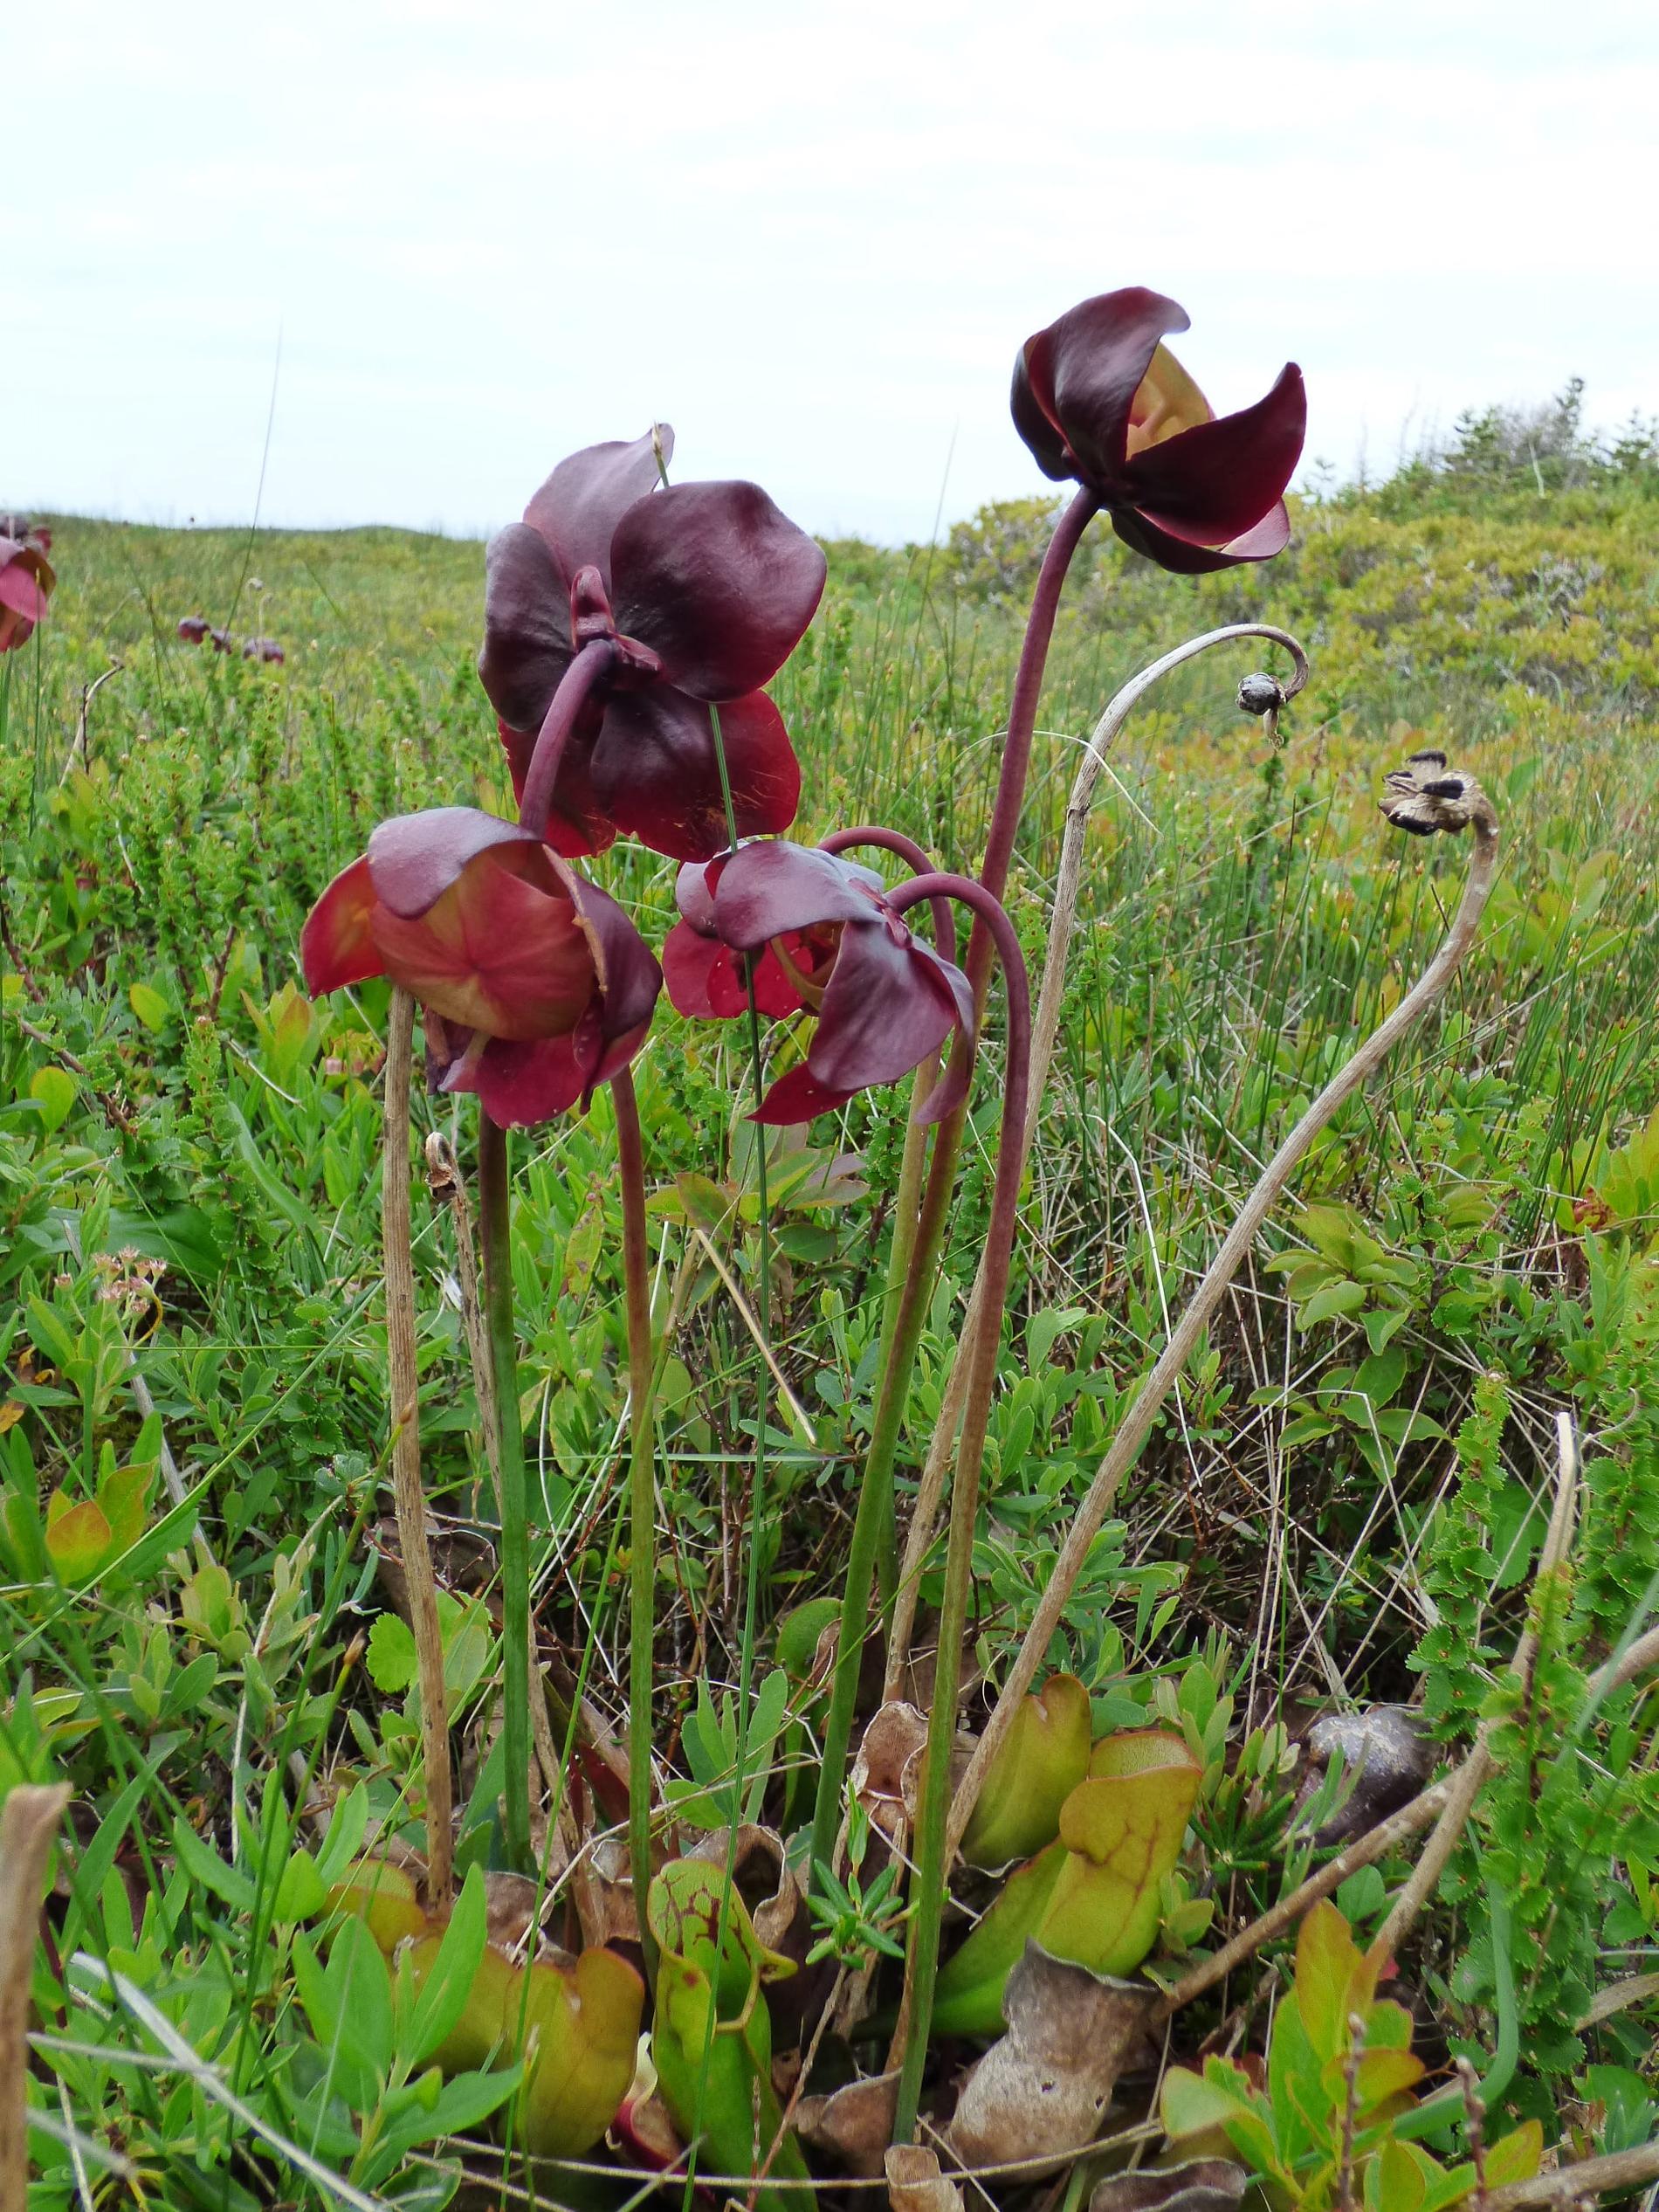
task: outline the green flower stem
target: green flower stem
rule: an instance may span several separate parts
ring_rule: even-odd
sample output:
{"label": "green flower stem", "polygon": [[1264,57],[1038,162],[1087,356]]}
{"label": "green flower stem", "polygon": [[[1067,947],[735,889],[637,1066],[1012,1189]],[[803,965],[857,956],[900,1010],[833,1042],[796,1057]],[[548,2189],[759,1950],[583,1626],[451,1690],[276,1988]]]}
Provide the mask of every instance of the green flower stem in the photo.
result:
{"label": "green flower stem", "polygon": [[528,1872],[532,1866],[528,1785],[531,1744],[529,1713],[529,1581],[527,1482],[518,1385],[513,1297],[509,1156],[507,1134],[480,1108],[478,1143],[479,1206],[485,1268],[485,1292],[494,1386],[500,1491],[506,1844],[508,1864],[515,1871]]}
{"label": "green flower stem", "polygon": [[938,1637],[935,1678],[917,1824],[917,1860],[904,1999],[897,2039],[903,2046],[894,2142],[913,2139],[931,2022],[947,1878],[947,1821],[950,1807],[950,1772],[971,1578],[981,1473],[1017,1219],[1029,1072],[1030,1021],[1029,983],[1015,931],[998,902],[980,885],[949,877],[923,878],[895,894],[892,903],[901,908],[946,886],[972,906],[1003,971],[1008,1008],[1008,1041],[1003,1106],[989,1226],[986,1241],[986,1290],[973,1343],[973,1357],[952,1493],[945,1588]]}
{"label": "green flower stem", "polygon": [[656,1988],[657,1947],[644,1911],[651,1877],[651,1842],[652,1788],[651,1730],[655,1598],[654,1365],[651,1314],[650,1264],[642,1133],[631,1072],[625,1067],[611,1079],[623,1206],[630,1435],[630,1587],[629,1762],[630,1769],[630,1849],[633,1885],[648,1982]]}
{"label": "green flower stem", "polygon": [[825,1720],[810,1850],[811,1886],[822,1892],[819,1867],[831,1867],[841,1819],[843,1791],[878,1552],[888,1522],[899,1430],[949,1209],[957,1152],[952,1125],[960,1126],[959,1115],[936,1135],[933,1161],[891,1327],[885,1333],[882,1375],[874,1412],[872,1431],[861,1474],[853,1531],[844,1571],[841,1615],[828,1714]]}

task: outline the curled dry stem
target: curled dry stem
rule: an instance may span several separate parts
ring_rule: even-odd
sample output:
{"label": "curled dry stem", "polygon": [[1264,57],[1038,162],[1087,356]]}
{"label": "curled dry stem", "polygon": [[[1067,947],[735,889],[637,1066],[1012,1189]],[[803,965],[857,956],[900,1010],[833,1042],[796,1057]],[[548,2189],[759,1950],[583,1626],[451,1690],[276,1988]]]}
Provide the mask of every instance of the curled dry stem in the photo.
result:
{"label": "curled dry stem", "polygon": [[[1166,674],[1216,645],[1259,637],[1279,645],[1292,658],[1292,672],[1279,695],[1286,702],[1304,687],[1310,669],[1305,651],[1293,637],[1272,625],[1248,623],[1225,626],[1193,637],[1141,670],[1114,693],[1088,740],[1070,793],[1045,961],[1034,1021],[1029,1097],[1022,1150],[1022,1167],[1034,1145],[1058,1033],[1070,948],[1075,931],[1090,811],[1111,750],[1135,706]],[[967,1387],[967,1347],[974,1340],[986,1264],[982,1255],[957,1357],[951,1368],[908,1531],[888,1650],[885,1699],[899,1698],[913,1630],[921,1568],[931,1543]],[[1269,716],[1277,729],[1277,704]]]}
{"label": "curled dry stem", "polygon": [[[1434,1894],[1480,1791],[1497,1765],[1491,1747],[1494,1723],[1489,1719],[1481,1722],[1472,1748],[1454,1777],[1447,1802],[1413,1871],[1369,1947],[1369,1956],[1380,1964],[1396,1954],[1426,1902]],[[1570,1546],[1581,1469],[1581,1457],[1571,1416],[1564,1411],[1558,1415],[1558,1471],[1552,1516],[1534,1575],[1534,1597],[1565,1563]],[[1539,1648],[1534,1609],[1529,1609],[1528,1621],[1518,1641],[1511,1664],[1513,1673],[1523,1679],[1530,1675]]]}
{"label": "curled dry stem", "polygon": [[[1461,1765],[1359,1838],[1174,1986],[1160,2002],[1157,2017],[1163,2020],[1223,1980],[1261,1947],[1289,1928],[1318,1901],[1332,1894],[1350,1875],[1373,1864],[1410,1836],[1447,1816],[1474,1768],[1477,1779],[1468,1793],[1470,1803],[1491,1770],[1490,1754],[1479,1736]],[[1587,1704],[1592,1707],[1659,1664],[1659,1630],[1650,1630],[1622,1645],[1590,1677],[1587,1688]],[[1573,1489],[1565,1480],[1558,1487],[1555,1509],[1538,1572],[1554,1571],[1549,1556],[1555,1543],[1564,1544],[1570,1524],[1565,1518],[1564,1499],[1570,1501]],[[1518,1644],[1517,1663],[1530,1664],[1530,1628]]]}
{"label": "curled dry stem", "polygon": [[1385,1060],[1394,1045],[1442,996],[1473,940],[1495,879],[1499,847],[1497,819],[1484,795],[1470,779],[1459,778],[1458,817],[1433,826],[1473,829],[1474,845],[1460,905],[1442,945],[1422,975],[1314,1099],[1260,1176],[1126,1416],[1070,1528],[1045,1590],[955,1795],[948,1829],[952,1848],[960,1843],[987,1774],[1046,1655],[1096,1537],[1117,1499],[1122,1482],[1139,1456],[1160,1408],[1184,1368],[1256,1236],[1318,1134]]}
{"label": "curled dry stem", "polygon": [[436,1577],[427,1534],[425,1502],[421,1484],[415,1285],[410,1225],[410,1090],[414,1016],[413,996],[400,986],[393,989],[389,1013],[385,1078],[382,1225],[395,1508],[417,1660],[426,1801],[428,1887],[430,1904],[440,1912],[450,1905],[452,1874],[452,1786],[442,1643],[437,1612]]}

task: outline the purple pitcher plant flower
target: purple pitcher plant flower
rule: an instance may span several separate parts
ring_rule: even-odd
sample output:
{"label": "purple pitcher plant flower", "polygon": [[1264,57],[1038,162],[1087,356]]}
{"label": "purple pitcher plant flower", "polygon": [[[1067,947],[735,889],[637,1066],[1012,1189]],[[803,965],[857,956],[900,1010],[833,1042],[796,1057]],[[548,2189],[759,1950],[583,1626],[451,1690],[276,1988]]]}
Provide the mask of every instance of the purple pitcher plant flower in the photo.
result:
{"label": "purple pitcher plant flower", "polygon": [[655,489],[673,439],[661,426],[637,440],[590,446],[561,462],[528,504],[523,521],[501,531],[489,547],[480,679],[498,715],[525,822],[566,858],[602,851],[622,832],[678,860],[709,860],[731,841],[710,710],[718,713],[738,834],[780,832],[795,817],[801,774],[780,713],[762,690],[800,641],[820,600],[826,567],[823,552],[752,482],[697,482]]}
{"label": "purple pitcher plant flower", "polygon": [[630,1060],[645,1037],[663,977],[655,958],[615,899],[576,875],[550,846],[525,829],[472,808],[454,806],[396,817],[375,827],[366,852],[341,872],[319,899],[302,931],[300,955],[312,996],[382,975],[409,990],[424,1010],[430,1077],[440,1091],[473,1092],[500,1127],[533,1127],[582,1101]]}
{"label": "purple pitcher plant flower", "polygon": [[[798,1004],[816,1011],[817,1021],[805,1058],[772,1084],[752,1119],[762,1123],[790,1125],[838,1108],[863,1089],[898,1080],[936,1051],[954,1030],[971,1042],[975,1031],[973,994],[962,972],[918,937],[889,900],[880,875],[831,852],[781,840],[762,840],[717,858],[704,870],[706,908],[692,885],[680,888],[681,930],[715,939],[737,954],[770,955]],[[747,1003],[746,993],[732,1005],[715,959],[695,966],[683,939],[668,958],[673,1001],[683,1012],[736,1012]],[[919,1118],[932,1122],[951,1113],[963,1094],[968,1073],[966,1066],[935,1086]]]}
{"label": "purple pitcher plant flower", "polygon": [[50,530],[32,527],[27,520],[16,515],[0,516],[0,651],[14,650],[24,644],[44,616],[57,578],[46,557],[52,542]]}
{"label": "purple pitcher plant flower", "polygon": [[1056,481],[1075,480],[1092,493],[1125,543],[1169,571],[1194,574],[1273,556],[1288,542],[1289,523],[1283,496],[1300,455],[1305,432],[1305,394],[1300,369],[1288,363],[1266,396],[1252,406],[1217,420],[1200,389],[1162,341],[1167,333],[1187,330],[1190,320],[1176,302],[1143,287],[1129,287],[1086,300],[1027,341],[1015,365],[1011,398],[1014,424],[1045,474]]}

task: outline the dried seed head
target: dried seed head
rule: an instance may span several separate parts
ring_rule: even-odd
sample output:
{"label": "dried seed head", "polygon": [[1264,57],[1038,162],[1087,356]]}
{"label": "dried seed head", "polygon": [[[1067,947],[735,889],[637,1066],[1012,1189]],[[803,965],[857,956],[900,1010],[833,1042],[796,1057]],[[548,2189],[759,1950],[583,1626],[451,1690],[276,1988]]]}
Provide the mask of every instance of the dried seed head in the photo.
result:
{"label": "dried seed head", "polygon": [[1264,672],[1256,672],[1245,677],[1239,685],[1236,696],[1239,708],[1243,713],[1258,716],[1265,715],[1280,708],[1285,704],[1286,695],[1283,686],[1275,677]]}
{"label": "dried seed head", "polygon": [[1418,836],[1460,832],[1477,821],[1491,819],[1491,808],[1478,783],[1471,776],[1449,768],[1445,755],[1438,750],[1423,750],[1410,755],[1406,767],[1387,775],[1384,796],[1378,803],[1392,825]]}

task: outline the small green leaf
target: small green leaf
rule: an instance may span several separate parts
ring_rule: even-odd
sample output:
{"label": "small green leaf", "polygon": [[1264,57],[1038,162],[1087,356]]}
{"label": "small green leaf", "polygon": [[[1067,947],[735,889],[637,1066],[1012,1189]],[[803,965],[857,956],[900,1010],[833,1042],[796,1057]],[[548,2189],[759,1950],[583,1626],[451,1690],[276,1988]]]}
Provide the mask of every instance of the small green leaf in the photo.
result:
{"label": "small green leaf", "polygon": [[159,1030],[169,1019],[170,1009],[168,1002],[162,993],[150,985],[139,982],[129,987],[128,997],[134,1011],[145,1028],[153,1032]]}
{"label": "small green leaf", "polygon": [[39,1108],[41,1120],[47,1134],[54,1133],[62,1124],[73,1106],[76,1096],[76,1084],[68,1072],[55,1065],[38,1069],[31,1079],[28,1093]]}
{"label": "small green leaf", "polygon": [[365,1664],[376,1688],[395,1694],[406,1691],[417,1677],[417,1655],[412,1631],[396,1614],[386,1613],[378,1616],[371,1627]]}

